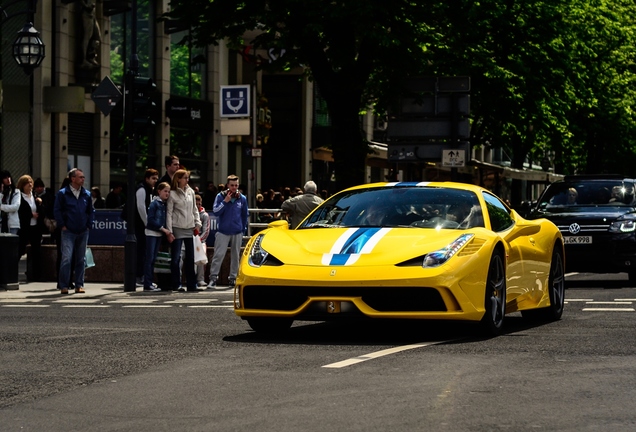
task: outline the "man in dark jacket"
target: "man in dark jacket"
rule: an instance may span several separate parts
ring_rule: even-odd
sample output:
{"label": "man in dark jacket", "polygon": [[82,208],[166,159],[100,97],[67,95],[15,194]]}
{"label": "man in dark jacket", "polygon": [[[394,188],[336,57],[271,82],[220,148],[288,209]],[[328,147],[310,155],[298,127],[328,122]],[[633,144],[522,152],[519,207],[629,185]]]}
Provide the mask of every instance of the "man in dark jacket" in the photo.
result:
{"label": "man in dark jacket", "polygon": [[[57,225],[61,232],[61,241],[62,257],[59,274],[59,285],[62,294],[68,294],[69,281],[72,267],[75,275],[75,293],[84,293],[84,283],[85,257],[89,233],[94,217],[94,210],[90,192],[83,187],[85,179],[84,173],[80,169],[74,168],[67,173],[71,183],[60,190],[57,194],[54,206],[54,213]],[[72,262],[74,252],[76,257]]]}
{"label": "man in dark jacket", "polygon": [[152,168],[148,168],[145,173],[144,181],[137,185],[135,196],[136,205],[135,220],[135,232],[137,244],[137,258],[136,281],[136,287],[144,287],[143,279],[145,267],[146,241],[145,230],[147,223],[147,210],[153,198],[154,190],[159,176],[159,172]]}

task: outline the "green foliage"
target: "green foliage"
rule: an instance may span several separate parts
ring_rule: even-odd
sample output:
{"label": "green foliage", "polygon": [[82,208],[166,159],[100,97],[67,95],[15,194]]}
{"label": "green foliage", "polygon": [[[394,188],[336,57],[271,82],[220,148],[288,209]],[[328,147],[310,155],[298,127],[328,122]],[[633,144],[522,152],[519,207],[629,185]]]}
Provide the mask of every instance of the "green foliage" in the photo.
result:
{"label": "green foliage", "polygon": [[[471,77],[472,144],[502,147],[511,155],[514,166],[521,167],[528,157],[541,159],[547,152],[554,153],[557,170],[565,173],[615,171],[628,173],[636,161],[635,75],[636,53],[636,6],[632,0],[529,0],[522,2],[491,0],[406,1],[362,0],[335,1],[331,0],[281,0],[265,2],[226,0],[172,0],[170,18],[181,20],[192,28],[193,44],[203,46],[225,39],[236,51],[246,46],[286,51],[276,62],[259,61],[257,67],[283,71],[302,65],[317,84],[328,108],[333,130],[333,147],[339,187],[362,182],[366,145],[360,131],[358,114],[372,104],[379,113],[388,109],[406,75],[466,75]],[[253,35],[250,40],[242,40],[245,34]]]}

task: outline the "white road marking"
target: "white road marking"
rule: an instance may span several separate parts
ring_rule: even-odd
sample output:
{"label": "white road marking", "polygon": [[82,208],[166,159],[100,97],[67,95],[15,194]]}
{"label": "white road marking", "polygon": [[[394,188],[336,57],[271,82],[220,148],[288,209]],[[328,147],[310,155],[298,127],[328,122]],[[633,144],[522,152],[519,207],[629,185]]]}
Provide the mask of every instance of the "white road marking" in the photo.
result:
{"label": "white road marking", "polygon": [[233,309],[233,306],[215,305],[189,305],[188,308],[214,308],[229,309]]}
{"label": "white road marking", "polygon": [[636,302],[636,298],[632,299],[628,298],[626,299],[615,299],[615,301],[625,301]]}
{"label": "white road marking", "polygon": [[209,303],[213,301],[218,301],[218,299],[181,299],[177,300],[172,300],[164,302],[167,304],[205,304]]}
{"label": "white road marking", "polygon": [[0,303],[38,303],[42,301],[42,299],[2,299],[1,301],[0,299]]}
{"label": "white road marking", "polygon": [[571,302],[589,302],[594,300],[592,299],[566,299],[566,301]]}
{"label": "white road marking", "polygon": [[604,304],[611,305],[609,304],[624,305],[630,305],[633,303],[630,301],[588,301],[590,302],[586,302],[586,304]]}
{"label": "white road marking", "polygon": [[49,307],[49,305],[35,304],[5,304],[1,306],[3,307],[24,308],[44,308]]}
{"label": "white road marking", "polygon": [[92,304],[100,302],[102,300],[96,299],[64,299],[60,300],[56,300],[51,303],[60,303],[79,304]]}
{"label": "white road marking", "polygon": [[68,308],[108,308],[112,306],[106,305],[99,305],[86,304],[82,305],[65,305],[61,307]]}
{"label": "white road marking", "polygon": [[408,350],[430,346],[450,342],[450,340],[445,341],[441,341],[420,343],[408,345],[400,346],[375,352],[356,357],[322,366],[324,368],[341,368],[353,365],[358,363],[377,358],[389,355]]}
{"label": "white road marking", "polygon": [[594,311],[613,312],[617,311],[624,312],[629,311],[627,312],[632,312],[636,311],[634,308],[583,308],[582,311]]}
{"label": "white road marking", "polygon": [[174,306],[168,305],[157,305],[145,304],[147,305],[140,304],[137,304],[133,305],[125,305],[121,307],[124,308],[170,308]]}
{"label": "white road marking", "polygon": [[135,304],[144,304],[153,303],[157,301],[156,299],[121,299],[117,300],[110,300],[107,302],[112,303],[116,303]]}

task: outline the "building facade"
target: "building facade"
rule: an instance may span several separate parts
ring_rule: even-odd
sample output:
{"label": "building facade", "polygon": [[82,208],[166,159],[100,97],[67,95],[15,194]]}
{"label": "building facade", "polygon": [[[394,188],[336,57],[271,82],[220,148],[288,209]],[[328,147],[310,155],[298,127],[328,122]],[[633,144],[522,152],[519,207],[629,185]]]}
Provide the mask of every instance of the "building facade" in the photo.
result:
{"label": "building facade", "polygon": [[[203,49],[194,49],[183,43],[189,36],[188,31],[171,28],[170,24],[156,19],[168,10],[168,0],[111,1],[107,0],[39,0],[34,23],[46,47],[46,58],[31,76],[26,76],[12,59],[11,44],[24,19],[14,18],[2,24],[2,54],[0,76],[4,98],[0,122],[0,168],[9,170],[15,178],[25,173],[42,178],[47,186],[58,188],[70,167],[80,167],[87,175],[86,186],[98,186],[104,195],[117,183],[126,183],[130,144],[123,133],[123,99],[119,101],[106,116],[90,97],[101,82],[108,77],[121,92],[125,75],[133,64],[133,50],[138,54],[138,75],[152,78],[158,87],[156,124],[140,135],[135,152],[136,178],[140,181],[147,166],[163,171],[164,156],[175,154],[191,173],[192,182],[199,187],[209,181],[222,184],[230,173],[239,175],[249,194],[257,189],[300,186],[315,177],[314,164],[319,171],[321,188],[328,188],[330,181],[330,156],[315,156],[313,141],[327,144],[320,129],[328,129],[328,120],[315,89],[300,70],[271,75],[256,71],[256,61],[267,54],[251,52],[249,46],[242,52],[228,49],[223,43]],[[223,135],[219,113],[220,86],[247,83],[255,86],[257,110],[257,130],[246,135]],[[136,3],[136,44],[132,43],[133,26],[131,6]]]}

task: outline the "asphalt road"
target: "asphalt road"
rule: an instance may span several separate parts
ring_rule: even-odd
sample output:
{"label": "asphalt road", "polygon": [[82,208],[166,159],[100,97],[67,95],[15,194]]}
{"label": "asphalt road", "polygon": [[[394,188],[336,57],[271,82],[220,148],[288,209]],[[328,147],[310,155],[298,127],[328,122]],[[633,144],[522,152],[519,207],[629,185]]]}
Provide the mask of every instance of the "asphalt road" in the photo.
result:
{"label": "asphalt road", "polygon": [[211,295],[167,296],[136,298],[104,297],[100,299],[55,298],[0,302],[0,431],[326,431],[403,431],[424,430],[447,431],[623,431],[636,429],[636,288],[629,287],[623,275],[568,275],[567,305],[562,321],[535,326],[515,314],[509,315],[504,336],[483,339],[472,326],[445,322],[367,323],[356,325],[313,323],[296,323],[286,337],[271,339],[257,336],[232,312],[229,292]]}

